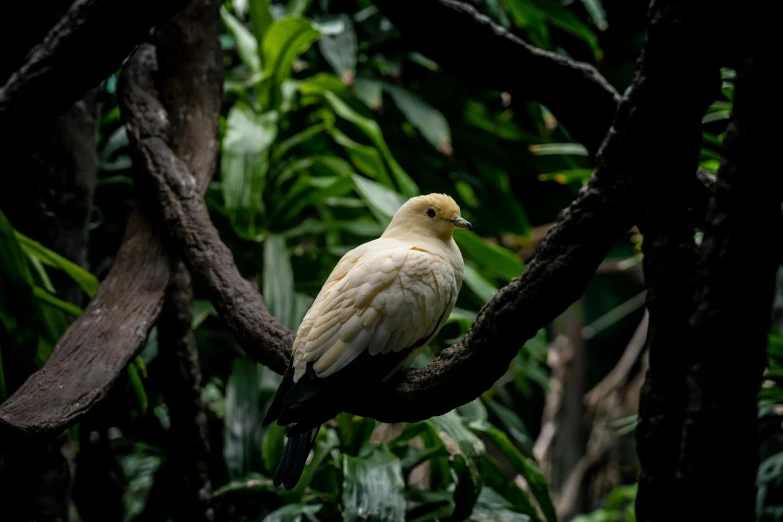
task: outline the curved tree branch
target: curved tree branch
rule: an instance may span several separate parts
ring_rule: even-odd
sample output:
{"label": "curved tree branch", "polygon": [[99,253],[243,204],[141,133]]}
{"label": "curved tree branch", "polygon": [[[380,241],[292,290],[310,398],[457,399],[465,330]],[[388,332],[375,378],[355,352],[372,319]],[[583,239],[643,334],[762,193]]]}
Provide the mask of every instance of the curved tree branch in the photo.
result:
{"label": "curved tree branch", "polygon": [[8,131],[26,120],[37,121],[32,115],[39,113],[62,113],[89,90],[115,71],[138,43],[144,39],[151,27],[168,19],[185,6],[189,0],[143,0],[139,1],[107,0],[76,0],[65,14],[40,43],[29,52],[26,63],[10,76],[4,86],[0,87],[0,127]]}
{"label": "curved tree branch", "polygon": [[[131,216],[120,248],[110,271],[84,312],[61,337],[48,361],[0,406],[0,430],[11,434],[44,435],[53,433],[76,421],[105,398],[121,372],[142,347],[148,332],[160,313],[165,292],[177,258],[166,245],[142,200]],[[169,129],[178,131],[175,145],[192,168],[201,194],[205,192],[212,175],[216,159],[219,111],[222,95],[222,54],[219,41],[220,24],[217,0],[194,0],[191,6],[177,17],[166,29],[170,36],[161,35],[160,48],[161,60],[166,66],[179,59],[175,68],[157,71],[155,49],[149,44],[141,45],[123,69],[123,78],[134,77],[134,82],[121,82],[136,87],[119,91],[124,105],[134,105],[135,109],[127,123],[131,140],[138,140],[139,132],[168,139]],[[163,105],[158,100],[156,83],[161,86],[164,100],[173,115],[182,115],[182,120],[169,119]],[[134,4],[130,22],[139,19],[140,5]],[[100,2],[78,2],[76,5],[105,5]],[[84,30],[77,24],[73,31]]]}

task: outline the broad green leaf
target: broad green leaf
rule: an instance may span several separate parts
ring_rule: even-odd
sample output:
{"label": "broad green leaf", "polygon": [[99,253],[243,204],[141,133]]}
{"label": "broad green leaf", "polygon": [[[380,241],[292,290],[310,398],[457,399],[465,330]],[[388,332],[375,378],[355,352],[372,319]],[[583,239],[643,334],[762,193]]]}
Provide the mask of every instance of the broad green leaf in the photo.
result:
{"label": "broad green leaf", "polygon": [[261,419],[259,399],[259,383],[261,367],[256,362],[240,356],[234,360],[233,367],[226,386],[225,407],[224,457],[229,477],[233,481],[241,479],[254,470],[258,455],[261,449],[260,432]]}
{"label": "broad green leaf", "polygon": [[312,0],[288,0],[286,7],[286,14],[293,15],[303,15],[307,10],[311,4]]}
{"label": "broad green leaf", "polygon": [[557,516],[550,495],[548,486],[540,470],[523,455],[510,441],[505,433],[486,422],[474,422],[469,425],[474,430],[485,434],[500,450],[519,474],[525,479],[537,502],[548,522],[557,522]]}
{"label": "broad green leaf", "polygon": [[264,36],[261,46],[263,61],[263,79],[259,87],[259,102],[265,111],[277,109],[283,101],[283,94],[281,89],[284,81],[290,76],[294,62],[298,56],[305,52],[320,37],[320,33],[307,19],[300,16],[286,16],[277,20],[269,27]]}
{"label": "broad green leaf", "polygon": [[355,95],[371,109],[376,110],[380,108],[382,104],[382,83],[373,79],[359,76],[355,79],[354,86]]}
{"label": "broad green leaf", "polygon": [[547,143],[545,144],[531,144],[528,148],[531,153],[535,155],[567,155],[588,156],[589,154],[587,150],[583,145],[576,143]]}
{"label": "broad green leaf", "polygon": [[90,298],[94,297],[99,285],[97,278],[91,273],[60,255],[46,248],[38,242],[31,239],[16,231],[15,234],[20,246],[26,251],[28,255],[32,256],[49,266],[60,269],[68,275]]}
{"label": "broad green leaf", "polygon": [[20,234],[14,230],[4,214],[0,210],[0,253],[0,268],[4,274],[8,276],[12,282],[27,285],[32,284],[32,277],[25,254],[19,242],[19,238]]}
{"label": "broad green leaf", "polygon": [[238,102],[230,110],[227,118],[225,135],[222,142],[221,165],[221,187],[224,206],[237,233],[246,238],[257,235],[256,222],[258,213],[262,211],[262,198],[269,162],[269,149],[277,134],[277,113],[270,112],[259,115],[254,113],[250,107]]}
{"label": "broad green leaf", "polygon": [[301,210],[309,206],[318,204],[332,197],[343,196],[352,191],[354,184],[350,176],[334,176],[322,177],[300,176],[288,192],[280,204],[281,212],[280,221],[284,223],[299,214]]}
{"label": "broad green leaf", "polygon": [[283,454],[284,448],[286,444],[286,439],[285,435],[288,430],[285,426],[280,426],[275,422],[268,427],[263,438],[262,452],[263,464],[266,472],[270,477],[274,474]]}
{"label": "broad green leaf", "polygon": [[343,521],[348,522],[363,522],[367,520],[393,522],[405,522],[405,487],[400,460],[385,446],[379,446],[369,456],[361,458],[343,455]]}
{"label": "broad green leaf", "polygon": [[407,119],[422,135],[431,145],[444,154],[450,155],[452,149],[450,127],[444,115],[419,97],[404,89],[387,84],[383,86],[391,96],[397,106]]}
{"label": "broad green leaf", "polygon": [[521,418],[510,409],[494,400],[487,400],[486,403],[488,409],[498,417],[506,433],[510,434],[512,438],[522,445],[524,451],[528,454],[532,454],[532,449],[533,443],[528,430]]}
{"label": "broad green leaf", "polygon": [[393,177],[401,194],[407,198],[419,196],[419,189],[416,184],[397,162],[391,153],[383,137],[379,125],[375,121],[361,115],[332,92],[326,91],[324,97],[338,116],[354,124],[372,141],[376,148],[380,150],[390,169]]}
{"label": "broad green leaf", "polygon": [[248,68],[252,74],[257,74],[261,72],[261,63],[259,56],[258,42],[251,32],[235,17],[222,5],[220,11],[221,18],[226,28],[231,34],[236,42],[237,52],[241,60]]}
{"label": "broad green leaf", "polygon": [[353,83],[356,71],[358,44],[351,17],[345,14],[341,14],[335,19],[342,24],[342,30],[336,34],[330,35],[324,34],[319,41],[319,47],[321,52],[326,60],[338,76],[347,84]]}
{"label": "broad green leaf", "polygon": [[272,155],[272,161],[277,162],[288,152],[293,148],[297,146],[305,143],[321,132],[325,130],[326,126],[323,122],[319,124],[313,125],[298,133],[286,139],[275,146]]}
{"label": "broad green leaf", "polygon": [[293,297],[294,287],[293,270],[284,237],[277,234],[271,234],[264,240],[263,283],[263,295],[270,313],[284,325],[293,328],[291,313],[293,309]]}
{"label": "broad green leaf", "polygon": [[250,19],[253,30],[253,35],[256,41],[262,41],[265,34],[268,29],[272,24],[274,19],[270,10],[270,4],[269,0],[248,0]]}
{"label": "broad green leaf", "polygon": [[261,522],[302,522],[303,517],[312,522],[317,522],[318,518],[314,516],[321,509],[322,505],[303,504],[297,503],[285,505],[277,509],[265,517]]}
{"label": "broad green leaf", "polygon": [[508,281],[521,275],[524,270],[524,263],[516,254],[501,246],[489,242],[475,233],[461,232],[454,234],[454,239],[462,251],[472,257],[482,269],[482,273],[502,278]]}
{"label": "broad green leaf", "polygon": [[353,178],[357,191],[367,203],[370,209],[381,224],[386,227],[396,212],[404,202],[400,195],[378,183],[358,175],[354,175]]}
{"label": "broad green leaf", "polygon": [[511,503],[489,487],[483,487],[469,519],[473,522],[529,522],[532,520],[530,516],[514,511]]}
{"label": "broad green leaf", "polygon": [[378,423],[374,419],[360,416],[345,412],[341,412],[336,418],[342,448],[345,453],[355,456],[360,454],[360,451],[369,440]]}
{"label": "broad green leaf", "polygon": [[328,131],[338,144],[345,148],[348,155],[356,169],[393,190],[394,186],[379,151],[375,148],[370,146],[359,144],[337,129],[333,127]]}
{"label": "broad green leaf", "polygon": [[466,262],[464,268],[464,281],[467,287],[476,294],[483,304],[487,302],[497,293],[498,289],[483,277],[471,264]]}

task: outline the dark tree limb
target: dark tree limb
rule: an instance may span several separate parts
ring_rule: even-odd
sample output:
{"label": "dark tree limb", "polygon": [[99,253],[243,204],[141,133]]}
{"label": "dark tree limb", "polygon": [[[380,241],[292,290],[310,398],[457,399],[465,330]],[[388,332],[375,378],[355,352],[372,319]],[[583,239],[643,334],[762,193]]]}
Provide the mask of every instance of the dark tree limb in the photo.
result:
{"label": "dark tree limb", "polygon": [[[112,268],[84,312],[62,336],[49,360],[0,406],[0,430],[10,434],[45,435],[55,432],[76,421],[105,398],[121,372],[142,347],[148,332],[157,319],[171,274],[175,267],[176,257],[167,247],[157,225],[142,201],[132,214]],[[168,137],[170,122],[165,109],[158,100],[156,82],[165,89],[161,99],[169,101],[166,92],[179,88],[184,100],[172,120],[178,132],[177,144],[182,155],[189,158],[200,193],[204,194],[213,173],[218,144],[217,139],[220,100],[222,96],[222,54],[220,50],[218,7],[216,0],[202,0],[177,19],[176,25],[166,28],[172,39],[161,43],[162,53],[176,53],[179,45],[181,63],[174,69],[157,71],[154,48],[147,44],[142,45],[123,69],[123,89],[119,92],[123,108],[133,105],[133,111],[125,111],[131,141],[139,141],[139,129],[163,139]],[[137,2],[125,22],[136,20],[142,10]],[[183,75],[182,80],[174,80],[173,75]],[[199,104],[200,110],[193,110],[191,104]],[[187,28],[188,24],[201,24],[197,27]],[[203,21],[207,15],[211,16],[208,24]],[[186,116],[182,107],[189,108]]]}
{"label": "dark tree limb", "polygon": [[138,1],[106,0],[76,0],[40,43],[29,52],[26,63],[12,74],[0,91],[0,127],[8,131],[15,125],[23,124],[25,120],[36,120],[35,116],[53,112],[57,114],[63,112],[90,89],[119,68],[122,62],[139,42],[145,38],[152,27],[167,20],[186,5],[189,0],[144,0]]}
{"label": "dark tree limb", "polygon": [[701,118],[720,85],[719,64],[707,33],[717,25],[704,16],[712,8],[705,2],[682,3],[670,0],[653,0],[648,11],[647,34],[633,90],[638,91],[637,115],[649,124],[648,151],[636,150],[645,160],[636,164],[636,175],[642,179],[645,192],[644,205],[637,224],[643,236],[643,268],[647,291],[649,368],[640,394],[639,423],[636,432],[637,452],[641,466],[635,510],[639,522],[664,521],[671,514],[675,479],[687,393],[685,382],[689,333],[688,321],[692,311],[693,280],[698,260],[693,236],[695,230],[688,189],[698,162],[701,143]]}
{"label": "dark tree limb", "polygon": [[720,167],[701,246],[702,268],[697,281],[696,308],[691,320],[695,354],[688,378],[689,403],[686,415],[679,469],[684,512],[679,520],[755,520],[756,489],[755,480],[758,463],[757,428],[757,398],[766,362],[766,351],[776,277],[778,245],[776,240],[783,232],[778,219],[783,192],[783,182],[770,151],[776,148],[776,136],[765,129],[782,111],[776,104],[775,70],[779,59],[774,54],[772,19],[771,12],[760,8],[752,1],[738,24],[736,43],[748,56],[737,73],[733,111],[725,142],[725,156]]}
{"label": "dark tree limb", "polygon": [[164,399],[168,407],[171,420],[170,443],[170,453],[178,478],[173,489],[176,496],[169,501],[174,510],[174,519],[198,522],[215,520],[212,504],[212,487],[208,472],[209,447],[205,407],[201,399],[201,373],[194,334],[191,328],[193,299],[189,274],[181,261],[171,281],[166,299],[158,323],[161,371],[165,377],[162,382]]}

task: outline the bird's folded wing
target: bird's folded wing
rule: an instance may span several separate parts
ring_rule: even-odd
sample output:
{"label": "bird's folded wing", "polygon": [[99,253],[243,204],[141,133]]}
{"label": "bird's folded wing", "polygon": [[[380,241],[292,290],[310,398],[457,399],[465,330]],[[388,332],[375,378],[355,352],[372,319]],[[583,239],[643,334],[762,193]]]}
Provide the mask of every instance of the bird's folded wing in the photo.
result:
{"label": "bird's folded wing", "polygon": [[365,349],[373,356],[399,352],[429,340],[449,314],[454,305],[459,288],[452,265],[442,257],[424,249],[394,241],[385,244],[381,242],[352,256],[350,263],[344,259],[335,269],[305,318],[294,346],[293,363],[296,382],[305,373],[307,364],[311,363],[317,377],[328,377],[343,368],[352,361]]}

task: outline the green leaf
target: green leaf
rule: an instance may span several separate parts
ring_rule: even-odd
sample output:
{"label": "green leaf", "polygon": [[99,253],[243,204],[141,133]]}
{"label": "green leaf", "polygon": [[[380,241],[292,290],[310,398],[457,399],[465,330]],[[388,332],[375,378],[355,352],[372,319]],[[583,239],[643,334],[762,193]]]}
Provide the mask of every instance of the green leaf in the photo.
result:
{"label": "green leaf", "polygon": [[282,84],[290,76],[294,62],[298,56],[305,52],[322,35],[307,19],[300,16],[286,16],[277,20],[268,28],[261,45],[263,61],[263,79],[259,87],[259,102],[265,111],[277,109],[283,101]]}
{"label": "green leaf", "polygon": [[528,454],[532,454],[533,443],[528,430],[521,418],[515,412],[494,400],[486,400],[487,408],[495,414],[501,422],[505,432],[509,433],[514,440],[521,444],[524,450]]}
{"label": "green leaf", "polygon": [[256,362],[240,356],[234,360],[233,367],[226,386],[225,406],[224,457],[230,480],[239,480],[248,475],[255,467],[262,446],[259,439],[261,420],[259,393],[259,384],[261,367]]}
{"label": "green leaf", "polygon": [[356,77],[354,84],[354,91],[357,97],[371,109],[376,110],[380,108],[382,104],[382,83],[372,79],[363,77]]}
{"label": "green leaf", "polygon": [[276,234],[271,234],[264,240],[263,281],[263,295],[270,313],[282,323],[290,328],[293,328],[291,313],[293,309],[293,298],[294,286],[293,271],[284,236]]}
{"label": "green leaf", "polygon": [[217,489],[213,494],[213,497],[217,497],[234,492],[246,492],[269,491],[275,490],[272,480],[257,473],[252,473],[242,480],[231,481]]}
{"label": "green leaf", "polygon": [[545,144],[531,144],[528,148],[531,153],[535,155],[567,155],[588,156],[589,154],[587,150],[583,145],[576,143],[547,143]]}
{"label": "green leaf", "polygon": [[19,238],[20,234],[14,230],[4,214],[0,210],[0,253],[0,268],[14,283],[28,285],[32,283],[32,275],[23,250],[19,242]]}
{"label": "green leaf", "polygon": [[602,5],[602,0],[581,0],[598,29],[602,31],[608,29],[608,24],[606,18],[606,14]]}
{"label": "green leaf", "polygon": [[148,406],[148,398],[142,381],[135,364],[132,362],[127,366],[127,370],[131,386],[136,396],[142,411],[146,413]]}
{"label": "green leaf", "polygon": [[265,517],[261,522],[301,522],[303,517],[312,522],[317,522],[315,515],[321,509],[321,505],[298,504],[288,504],[277,509]]}
{"label": "green leaf", "polygon": [[463,251],[473,258],[482,269],[481,273],[502,278],[507,282],[521,275],[524,270],[524,263],[516,254],[501,246],[489,242],[477,234],[464,232],[454,234],[454,240]]}
{"label": "green leaf", "polygon": [[488,487],[484,487],[481,491],[470,518],[471,522],[481,522],[485,521],[500,522],[529,522],[532,520],[530,516],[514,511],[512,505],[505,499],[492,489]]}
{"label": "green leaf", "polygon": [[15,232],[16,237],[20,245],[28,255],[32,256],[47,265],[61,270],[67,274],[90,298],[94,297],[99,285],[97,278],[91,273],[60,255],[46,248],[38,242],[31,239],[16,231]]}
{"label": "green leaf", "polygon": [[258,74],[261,70],[261,62],[259,56],[258,42],[251,32],[221,4],[220,11],[221,18],[226,28],[236,41],[237,51],[241,60],[248,68],[252,74]]}
{"label": "green leaf", "polygon": [[451,154],[451,136],[449,124],[442,113],[417,96],[406,90],[389,84],[383,86],[391,96],[397,106],[407,119],[433,147],[446,154]]}
{"label": "green leaf", "polygon": [[305,143],[324,130],[327,126],[323,123],[313,125],[302,131],[286,139],[275,146],[272,155],[272,161],[277,162],[288,152],[293,148],[304,143]]}
{"label": "green leaf", "polygon": [[306,12],[310,5],[312,0],[289,0],[286,6],[286,13],[290,15],[302,15]]}
{"label": "green leaf", "polygon": [[396,212],[404,202],[403,198],[396,192],[385,187],[378,183],[358,175],[353,175],[353,180],[357,191],[367,203],[371,211],[382,225],[386,227]]}
{"label": "green leaf", "polygon": [[248,0],[248,4],[250,15],[250,19],[253,30],[253,34],[256,42],[263,41],[263,38],[266,32],[273,22],[274,19],[270,10],[270,5],[269,0]]}
{"label": "green leaf", "polygon": [[281,213],[280,221],[284,222],[298,215],[304,208],[321,203],[332,197],[345,195],[352,191],[354,184],[350,176],[327,176],[322,177],[300,176],[288,192],[280,204]]}
{"label": "green leaf", "polygon": [[405,500],[404,493],[405,487],[400,460],[385,446],[380,446],[366,457],[361,458],[343,455],[343,521],[348,522],[383,521],[390,522],[405,522]]}
{"label": "green leaf", "polygon": [[262,211],[262,197],[269,165],[269,149],[277,135],[277,113],[269,112],[257,116],[249,106],[238,102],[230,109],[226,122],[226,132],[222,143],[221,166],[221,188],[224,206],[237,233],[246,238],[252,238],[257,234],[256,225],[257,214]]}
{"label": "green leaf", "polygon": [[348,155],[356,169],[391,189],[395,188],[386,168],[380,153],[376,148],[370,146],[359,144],[337,129],[333,127],[328,130],[338,144],[345,148]]}
{"label": "green leaf", "polygon": [[273,422],[267,429],[263,439],[262,452],[263,463],[266,471],[270,476],[274,473],[282,456],[286,442],[285,435],[288,429]]}
{"label": "green leaf", "polygon": [[471,423],[470,427],[476,431],[483,433],[497,446],[515,469],[526,481],[545,517],[548,522],[557,522],[557,516],[550,495],[549,489],[543,475],[537,467],[522,455],[503,432],[486,422],[479,421]]}
{"label": "green leaf", "polygon": [[357,39],[352,22],[351,17],[345,14],[342,14],[335,18],[342,24],[342,30],[336,34],[323,35],[319,41],[319,47],[321,52],[326,60],[335,72],[344,82],[348,84],[352,83],[356,73],[357,55]]}
{"label": "green leaf", "polygon": [[80,316],[82,312],[82,309],[68,302],[62,300],[54,296],[46,290],[36,285],[33,285],[33,292],[36,298],[69,315],[76,317]]}
{"label": "green leaf", "polygon": [[498,289],[483,277],[471,264],[466,262],[464,268],[464,281],[467,287],[476,294],[482,303],[482,305],[489,301],[497,293]]}
{"label": "green leaf", "polygon": [[419,189],[416,184],[397,162],[391,153],[384,139],[379,125],[373,120],[362,116],[332,92],[326,90],[324,97],[338,116],[356,125],[372,142],[381,152],[391,171],[400,193],[407,198],[419,196]]}

